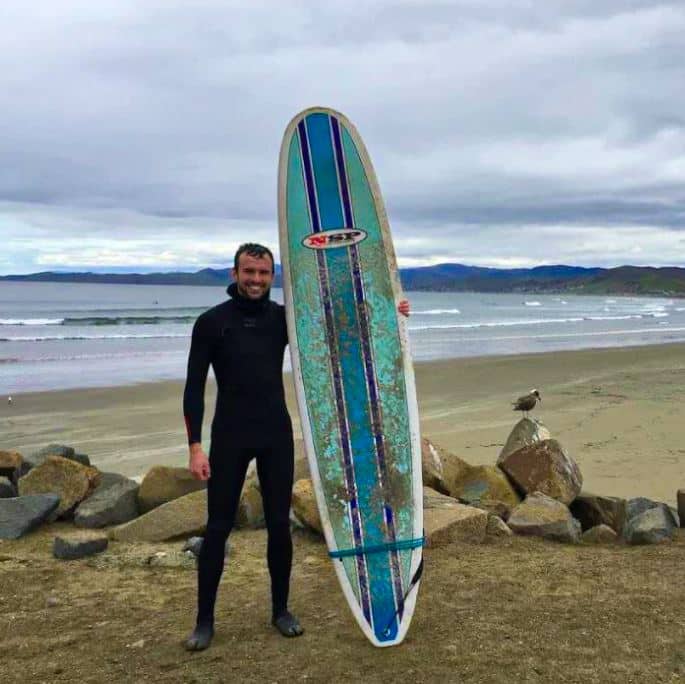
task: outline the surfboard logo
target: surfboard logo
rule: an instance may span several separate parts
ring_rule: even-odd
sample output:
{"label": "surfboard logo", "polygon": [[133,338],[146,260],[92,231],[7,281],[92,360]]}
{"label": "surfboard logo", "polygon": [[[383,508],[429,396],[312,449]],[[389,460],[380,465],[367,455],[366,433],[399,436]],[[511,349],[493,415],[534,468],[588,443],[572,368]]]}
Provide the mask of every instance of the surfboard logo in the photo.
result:
{"label": "surfboard logo", "polygon": [[310,234],[301,241],[303,245],[311,249],[328,249],[342,247],[346,247],[360,242],[367,238],[367,233],[363,230],[356,228],[343,228],[319,232]]}

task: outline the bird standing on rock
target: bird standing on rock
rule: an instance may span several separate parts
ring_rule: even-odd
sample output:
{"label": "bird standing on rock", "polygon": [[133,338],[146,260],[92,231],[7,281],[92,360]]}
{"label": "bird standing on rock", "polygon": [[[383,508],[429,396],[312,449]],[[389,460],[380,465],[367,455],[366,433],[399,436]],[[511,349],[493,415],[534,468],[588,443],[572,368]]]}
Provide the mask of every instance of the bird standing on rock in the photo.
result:
{"label": "bird standing on rock", "polygon": [[520,397],[514,402],[512,402],[513,410],[516,411],[523,411],[526,418],[527,418],[527,413],[535,407],[537,402],[542,400],[540,393],[537,389],[532,389],[528,394]]}

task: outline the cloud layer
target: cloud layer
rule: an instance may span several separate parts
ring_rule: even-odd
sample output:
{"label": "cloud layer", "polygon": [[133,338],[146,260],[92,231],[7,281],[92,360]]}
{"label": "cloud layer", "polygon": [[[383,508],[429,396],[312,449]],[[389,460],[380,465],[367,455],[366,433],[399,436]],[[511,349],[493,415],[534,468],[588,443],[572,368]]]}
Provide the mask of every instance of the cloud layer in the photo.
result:
{"label": "cloud layer", "polygon": [[614,266],[622,263],[685,265],[685,48],[685,7],[680,3],[617,2],[367,2],[360,8],[339,3],[203,2],[103,0],[97,3],[66,1],[35,6],[9,0],[3,5],[0,105],[0,207],[0,273],[16,273],[57,268],[132,268],[165,270],[227,264],[235,245],[256,238],[276,248],[276,170],[281,136],[289,118],[313,103],[332,106],[346,113],[360,129],[374,162],[387,203],[400,263],[408,265],[449,261],[498,266],[562,263]]}

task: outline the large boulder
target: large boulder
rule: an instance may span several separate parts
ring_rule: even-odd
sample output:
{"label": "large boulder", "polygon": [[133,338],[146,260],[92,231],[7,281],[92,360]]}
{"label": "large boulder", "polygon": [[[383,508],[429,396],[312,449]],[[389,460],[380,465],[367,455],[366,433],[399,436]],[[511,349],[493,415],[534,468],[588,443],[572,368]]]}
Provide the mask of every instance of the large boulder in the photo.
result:
{"label": "large boulder", "polygon": [[206,491],[200,490],[183,496],[163,504],[135,519],[113,528],[109,532],[111,538],[119,541],[136,542],[155,542],[164,541],[180,537],[185,537],[204,534],[207,518],[207,498]]}
{"label": "large boulder", "polygon": [[56,510],[59,504],[59,497],[54,494],[37,494],[5,499],[0,499],[0,539],[17,539],[42,523]]}
{"label": "large boulder", "polygon": [[13,484],[9,478],[0,475],[0,498],[8,498],[15,497],[17,493]]}
{"label": "large boulder", "polygon": [[16,481],[22,472],[23,459],[20,452],[12,450],[0,450],[0,477],[6,477],[16,483]]}
{"label": "large boulder", "polygon": [[106,534],[100,533],[92,533],[81,532],[56,536],[54,540],[53,545],[53,557],[64,560],[73,560],[82,558],[102,552],[107,549],[109,540]]}
{"label": "large boulder", "polygon": [[136,518],[139,514],[137,493],[139,488],[138,483],[122,476],[111,483],[112,478],[108,478],[110,482],[109,486],[101,486],[87,499],[78,506],[74,515],[74,523],[77,527],[92,528],[100,528],[105,526],[122,524]]}
{"label": "large boulder", "polygon": [[643,513],[654,508],[660,508],[664,510],[665,515],[671,519],[676,527],[679,526],[679,520],[678,513],[672,509],[665,503],[652,500],[645,497],[637,497],[628,500],[626,504],[626,519],[629,521],[634,518]]}
{"label": "large boulder", "polygon": [[86,466],[90,466],[90,459],[85,455],[76,453],[74,448],[70,446],[57,444],[51,444],[29,455],[24,457],[25,466],[27,470],[31,469],[40,465],[46,461],[50,457],[55,456],[71,460]]}
{"label": "large boulder", "polygon": [[259,529],[265,527],[265,521],[262,497],[258,481],[254,478],[249,478],[245,483],[242,491],[236,518],[236,527],[243,528]]}
{"label": "large boulder", "polygon": [[55,513],[56,517],[67,517],[77,505],[93,492],[99,481],[99,471],[92,467],[84,466],[74,461],[57,456],[48,456],[44,462],[33,468],[24,476],[20,478],[18,487],[20,495],[47,493],[57,494],[60,498],[60,503]]}
{"label": "large boulder", "polygon": [[195,479],[187,468],[162,466],[154,466],[147,472],[142,481],[138,493],[138,502],[141,513],[145,513],[163,504],[196,491],[206,489],[208,482]]}
{"label": "large boulder", "polygon": [[578,495],[582,486],[582,476],[576,463],[564,450],[562,446],[557,440],[547,439],[519,449],[509,454],[505,458],[498,461],[498,465],[525,494],[540,492],[565,504],[570,504]]}
{"label": "large boulder", "polygon": [[308,528],[320,534],[323,533],[321,522],[311,479],[299,479],[294,485],[292,493],[292,506],[293,512],[297,519]]}
{"label": "large boulder", "polygon": [[547,427],[540,421],[524,417],[516,424],[509,435],[505,444],[498,457],[497,464],[501,464],[508,456],[522,448],[547,440],[551,439],[551,434]]}
{"label": "large boulder", "polygon": [[467,464],[467,467],[461,469],[458,476],[450,479],[447,488],[450,496],[470,505],[477,505],[487,502],[500,502],[511,509],[520,503],[520,497],[503,472],[496,466],[487,465],[473,466]]}
{"label": "large boulder", "polygon": [[580,523],[573,518],[568,507],[559,501],[539,492],[535,492],[529,496],[513,510],[507,524],[517,534],[536,536],[557,541],[575,543],[579,541],[581,530]]}
{"label": "large boulder", "polygon": [[570,505],[571,513],[581,524],[583,530],[588,530],[596,526],[602,525],[609,526],[618,534],[622,534],[626,518],[626,500],[618,497],[596,495],[588,492],[581,492]]}
{"label": "large boulder", "polygon": [[421,441],[422,471],[423,484],[428,487],[446,494],[444,482],[444,473],[442,459],[443,450],[428,439],[424,437]]}
{"label": "large boulder", "polygon": [[652,544],[669,541],[673,538],[676,526],[670,510],[665,506],[657,506],[646,510],[629,518],[625,526],[624,535],[626,542],[633,545]]}
{"label": "large boulder", "polygon": [[484,510],[462,504],[452,498],[424,486],[424,525],[425,545],[429,547],[437,547],[456,542],[482,543],[485,539],[489,514]]}

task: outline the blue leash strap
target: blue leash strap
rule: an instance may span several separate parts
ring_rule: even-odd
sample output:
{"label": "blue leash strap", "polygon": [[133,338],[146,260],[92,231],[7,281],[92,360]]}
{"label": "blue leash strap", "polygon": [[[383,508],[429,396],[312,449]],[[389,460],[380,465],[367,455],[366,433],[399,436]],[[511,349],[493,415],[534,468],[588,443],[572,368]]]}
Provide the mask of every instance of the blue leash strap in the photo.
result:
{"label": "blue leash strap", "polygon": [[336,558],[340,559],[346,557],[363,555],[375,553],[379,553],[396,550],[407,550],[422,547],[425,543],[425,536],[420,538],[401,540],[382,544],[356,547],[352,548],[329,551],[330,558]]}

